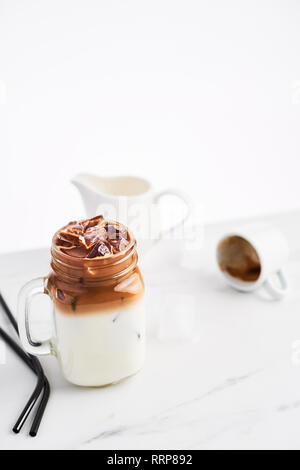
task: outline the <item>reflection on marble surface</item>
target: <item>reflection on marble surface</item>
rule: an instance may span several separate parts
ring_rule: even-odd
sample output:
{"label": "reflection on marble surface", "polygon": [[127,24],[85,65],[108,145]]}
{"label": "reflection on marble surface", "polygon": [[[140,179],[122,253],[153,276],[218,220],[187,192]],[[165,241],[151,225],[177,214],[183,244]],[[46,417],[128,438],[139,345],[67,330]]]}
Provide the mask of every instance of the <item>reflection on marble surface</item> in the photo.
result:
{"label": "reflection on marble surface", "polygon": [[[292,248],[292,257],[286,269],[292,287],[290,295],[281,302],[270,301],[263,291],[248,295],[231,291],[216,268],[214,249],[218,236],[230,228],[230,224],[207,227],[205,244],[197,255],[197,266],[186,262],[181,263],[183,253],[175,257],[164,242],[157,246],[150,256],[142,261],[147,290],[148,340],[146,365],[141,373],[117,385],[100,389],[85,389],[73,387],[64,381],[55,358],[46,358],[41,360],[54,390],[38,438],[30,439],[25,432],[16,437],[10,430],[14,421],[33,388],[35,378],[11,352],[7,350],[7,363],[0,366],[1,387],[0,391],[1,403],[0,448],[119,449],[299,449],[300,390],[300,213],[270,218],[286,232]],[[11,307],[15,310],[16,294],[20,286],[30,278],[48,273],[48,250],[0,256],[0,285]],[[175,313],[177,318],[186,303],[189,313],[194,309],[195,315],[169,334],[166,330],[172,309],[179,297]],[[37,330],[45,324],[37,315],[36,320]],[[9,328],[6,321],[0,315],[0,323]]]}

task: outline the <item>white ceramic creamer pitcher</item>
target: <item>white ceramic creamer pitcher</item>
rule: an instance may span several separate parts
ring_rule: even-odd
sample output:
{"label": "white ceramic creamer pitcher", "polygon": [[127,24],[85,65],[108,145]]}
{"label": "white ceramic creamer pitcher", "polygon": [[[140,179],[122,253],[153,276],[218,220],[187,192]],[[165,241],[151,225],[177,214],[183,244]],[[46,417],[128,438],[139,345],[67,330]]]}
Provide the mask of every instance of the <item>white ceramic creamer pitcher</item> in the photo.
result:
{"label": "white ceramic creamer pitcher", "polygon": [[[190,214],[191,206],[189,199],[185,194],[176,189],[168,189],[158,193],[154,192],[150,182],[145,179],[131,176],[109,177],[99,177],[95,175],[85,174],[79,174],[72,179],[72,183],[76,186],[81,195],[88,219],[102,213],[107,218],[117,220],[131,228],[139,243],[139,251],[143,253],[148,250],[151,246],[165,235],[179,227],[186,221]],[[159,218],[158,204],[163,197],[169,195],[176,196],[186,204],[187,210],[183,213],[180,221],[176,223],[165,232],[161,231]]]}

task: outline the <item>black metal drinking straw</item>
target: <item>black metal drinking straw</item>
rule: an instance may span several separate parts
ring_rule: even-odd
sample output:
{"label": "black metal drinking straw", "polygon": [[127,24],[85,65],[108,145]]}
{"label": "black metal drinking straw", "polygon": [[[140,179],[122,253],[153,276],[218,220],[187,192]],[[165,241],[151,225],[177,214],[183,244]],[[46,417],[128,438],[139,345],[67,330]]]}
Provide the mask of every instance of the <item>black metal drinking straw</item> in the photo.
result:
{"label": "black metal drinking straw", "polygon": [[[37,385],[27,404],[13,429],[14,433],[19,433],[23,425],[28,417],[36,402],[40,394],[44,387],[44,382],[43,371],[41,375],[31,357],[27,355],[21,347],[0,327],[0,336],[9,346],[26,364],[39,378]],[[34,434],[36,436],[36,430]]]}
{"label": "black metal drinking straw", "polygon": [[[38,380],[35,389],[27,403],[18,420],[13,429],[14,433],[19,433],[43,390],[43,394],[39,406],[30,431],[30,436],[34,437],[37,435],[50,395],[50,386],[48,381],[44,374],[43,370],[40,363],[37,358],[26,353],[21,349],[17,343],[15,343],[5,331],[0,328],[0,335],[14,351],[31,369],[37,376]],[[9,320],[17,333],[19,335],[17,323],[1,293],[0,294],[0,303]]]}

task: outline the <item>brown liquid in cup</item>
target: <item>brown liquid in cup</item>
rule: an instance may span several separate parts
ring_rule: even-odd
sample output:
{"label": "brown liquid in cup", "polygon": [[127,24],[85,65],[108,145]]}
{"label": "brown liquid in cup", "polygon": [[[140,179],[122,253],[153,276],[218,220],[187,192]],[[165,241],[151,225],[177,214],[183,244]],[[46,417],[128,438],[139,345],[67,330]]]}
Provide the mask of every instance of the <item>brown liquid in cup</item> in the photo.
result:
{"label": "brown liquid in cup", "polygon": [[246,282],[254,282],[259,279],[261,272],[261,264],[257,253],[253,246],[246,240],[238,236],[231,236],[221,242],[218,247],[218,262],[221,270],[227,273],[231,276],[239,280]]}
{"label": "brown liquid in cup", "polygon": [[52,270],[48,278],[47,285],[49,293],[57,308],[61,313],[73,315],[115,311],[120,308],[126,308],[141,299],[144,293],[144,283],[139,269],[137,265],[138,258],[136,250],[136,241],[124,225],[114,222],[105,220],[101,215],[93,219],[77,222],[72,222],[60,230],[54,235],[52,249],[52,259],[51,264]]}

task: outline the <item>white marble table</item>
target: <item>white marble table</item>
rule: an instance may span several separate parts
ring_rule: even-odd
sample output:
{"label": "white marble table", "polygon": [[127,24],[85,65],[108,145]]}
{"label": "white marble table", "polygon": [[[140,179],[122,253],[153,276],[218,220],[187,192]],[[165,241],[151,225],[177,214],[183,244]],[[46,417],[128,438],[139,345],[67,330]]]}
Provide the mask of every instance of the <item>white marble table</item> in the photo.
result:
{"label": "white marble table", "polygon": [[[291,244],[291,259],[286,269],[291,285],[290,296],[281,302],[271,301],[261,291],[254,294],[240,294],[228,288],[216,269],[214,251],[217,238],[233,224],[206,227],[204,245],[192,264],[180,262],[181,255],[175,256],[174,246],[168,247],[164,241],[142,262],[147,288],[147,302],[149,330],[147,360],[142,372],[121,384],[101,389],[83,389],[70,386],[62,377],[55,358],[45,358],[42,362],[52,387],[52,394],[38,437],[34,439],[27,436],[29,424],[19,436],[12,435],[11,427],[34,387],[35,378],[13,354],[8,350],[6,365],[0,365],[0,449],[252,449],[300,449],[300,360],[293,348],[300,339],[300,212],[267,218],[283,229]],[[48,272],[48,249],[0,256],[0,287],[11,308],[15,310],[17,292],[25,281]],[[183,330],[178,330],[183,337],[176,339],[164,329],[173,311],[177,322],[181,312],[188,317],[184,327],[193,326],[193,334],[184,338]],[[9,327],[1,314],[0,324]],[[160,323],[160,334],[156,328]]]}

